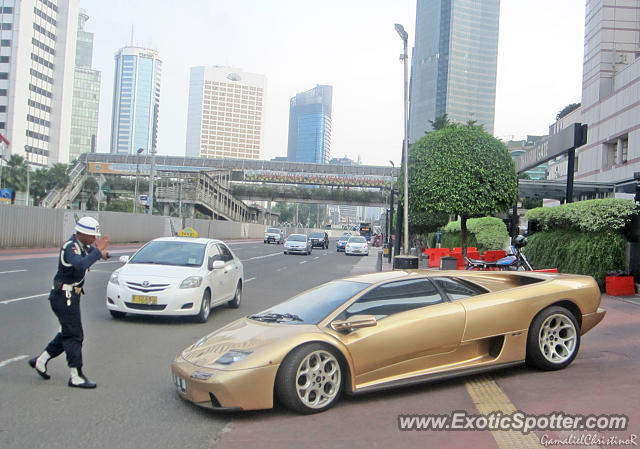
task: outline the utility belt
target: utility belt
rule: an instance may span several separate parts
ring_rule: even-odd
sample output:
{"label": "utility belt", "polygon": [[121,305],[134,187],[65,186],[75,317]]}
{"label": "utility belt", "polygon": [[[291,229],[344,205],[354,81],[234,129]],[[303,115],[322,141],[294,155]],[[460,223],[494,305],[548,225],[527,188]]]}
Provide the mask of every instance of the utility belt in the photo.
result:
{"label": "utility belt", "polygon": [[60,281],[54,281],[53,290],[57,292],[64,292],[67,299],[71,298],[72,294],[78,294],[76,295],[84,294],[83,286],[81,281],[75,283],[67,284]]}

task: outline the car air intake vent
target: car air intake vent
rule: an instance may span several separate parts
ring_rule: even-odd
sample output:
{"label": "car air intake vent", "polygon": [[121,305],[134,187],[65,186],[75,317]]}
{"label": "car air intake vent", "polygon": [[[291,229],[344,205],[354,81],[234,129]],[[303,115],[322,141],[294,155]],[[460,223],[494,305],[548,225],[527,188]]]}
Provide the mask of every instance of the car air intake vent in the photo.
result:
{"label": "car air intake vent", "polygon": [[132,282],[124,282],[129,289],[145,293],[160,292],[168,288],[170,284],[148,284]]}
{"label": "car air intake vent", "polygon": [[127,302],[125,302],[126,307],[130,309],[144,310],[151,311],[160,311],[165,309],[167,305],[161,304],[139,304]]}

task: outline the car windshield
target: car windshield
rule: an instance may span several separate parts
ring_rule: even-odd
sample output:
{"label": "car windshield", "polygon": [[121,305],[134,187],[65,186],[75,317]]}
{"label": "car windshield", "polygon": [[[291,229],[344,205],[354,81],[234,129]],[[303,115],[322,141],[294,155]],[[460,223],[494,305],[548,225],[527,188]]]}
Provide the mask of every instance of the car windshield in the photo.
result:
{"label": "car windshield", "polygon": [[259,321],[267,320],[272,321],[286,321],[295,324],[316,324],[323,319],[352,296],[367,288],[370,284],[366,283],[340,280],[327,283],[302,293],[286,301],[255,315],[249,317]]}
{"label": "car windshield", "polygon": [[366,243],[366,239],[363,237],[357,236],[355,237],[350,237],[349,239],[349,243]]}
{"label": "car windshield", "polygon": [[324,238],[324,234],[322,233],[311,233],[310,236],[310,238]]}
{"label": "car windshield", "polygon": [[205,245],[200,243],[187,242],[181,241],[152,241],[139,250],[131,259],[129,263],[136,264],[152,264],[182,266],[201,266],[203,262],[205,249]]}
{"label": "car windshield", "polygon": [[267,233],[278,233],[278,234],[280,233],[280,229],[276,228],[268,228],[267,231]]}
{"label": "car windshield", "polygon": [[306,235],[298,234],[293,234],[289,236],[288,240],[291,241],[298,241],[305,242],[307,239]]}

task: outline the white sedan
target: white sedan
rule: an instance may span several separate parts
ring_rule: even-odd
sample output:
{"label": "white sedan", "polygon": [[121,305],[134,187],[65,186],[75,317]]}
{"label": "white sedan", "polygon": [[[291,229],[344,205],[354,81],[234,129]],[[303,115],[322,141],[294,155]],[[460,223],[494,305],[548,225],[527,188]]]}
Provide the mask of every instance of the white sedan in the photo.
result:
{"label": "white sedan", "polygon": [[345,247],[345,255],[368,255],[369,251],[368,244],[366,238],[362,236],[351,236],[348,240]]}
{"label": "white sedan", "polygon": [[119,259],[126,264],[112,273],[107,288],[106,306],[114,318],[122,318],[128,313],[150,315],[195,316],[198,322],[207,322],[212,307],[226,302],[231,309],[239,307],[242,295],[243,279],[243,265],[224,242],[215,239],[179,237],[153,239],[137,251],[133,257],[123,256]]}

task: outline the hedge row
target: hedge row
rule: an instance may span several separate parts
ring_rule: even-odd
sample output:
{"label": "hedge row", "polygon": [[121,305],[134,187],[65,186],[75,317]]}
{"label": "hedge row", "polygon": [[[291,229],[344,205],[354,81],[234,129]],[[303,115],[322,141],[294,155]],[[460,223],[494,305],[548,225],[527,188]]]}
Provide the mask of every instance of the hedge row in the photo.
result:
{"label": "hedge row", "polygon": [[536,229],[542,231],[569,230],[588,232],[618,231],[623,232],[633,216],[637,214],[640,210],[633,200],[608,198],[606,199],[586,200],[554,207],[542,207],[529,210],[526,214],[526,219],[533,224]]}
{"label": "hedge row", "polygon": [[[467,226],[468,231],[467,240],[467,247],[477,247],[480,252],[487,250],[497,250],[504,249],[506,243],[509,239],[508,231],[505,224],[501,219],[493,217],[467,219]],[[442,247],[454,248],[462,246],[461,231],[461,221],[449,222],[443,229],[442,242]]]}
{"label": "hedge row", "polygon": [[625,269],[625,256],[626,239],[619,233],[610,231],[596,232],[581,232],[574,230],[560,230],[551,232],[540,232],[528,237],[528,244],[523,251],[534,268],[558,268],[559,272],[588,275],[594,277],[600,286],[604,290],[606,273],[610,271]]}

